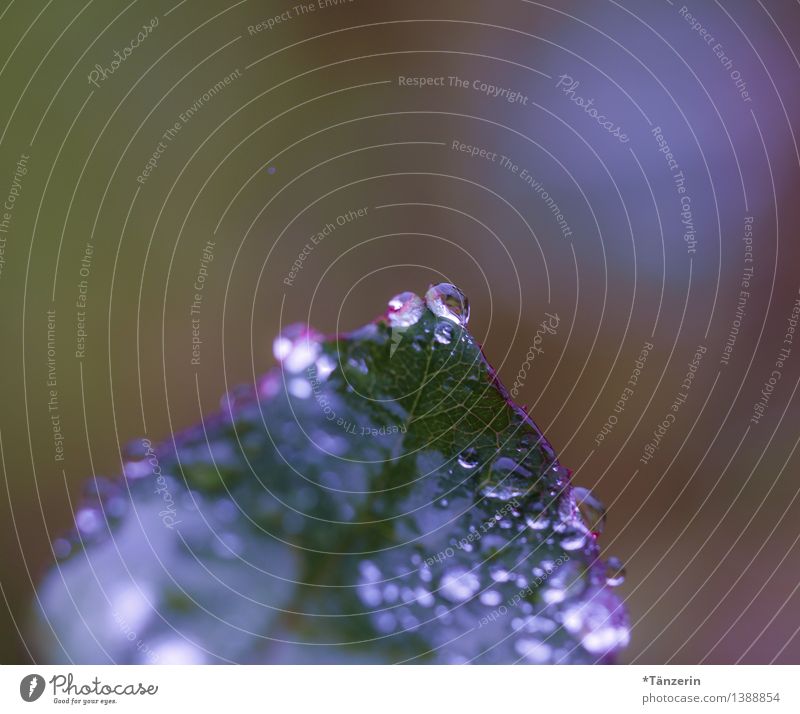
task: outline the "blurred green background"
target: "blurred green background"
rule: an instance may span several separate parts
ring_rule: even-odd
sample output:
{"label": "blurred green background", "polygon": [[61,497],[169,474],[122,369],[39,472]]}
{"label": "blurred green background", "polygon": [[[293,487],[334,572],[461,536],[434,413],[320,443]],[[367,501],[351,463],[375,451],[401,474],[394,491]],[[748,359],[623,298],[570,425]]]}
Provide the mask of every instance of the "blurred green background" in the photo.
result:
{"label": "blurred green background", "polygon": [[[279,2],[21,1],[0,8],[0,199],[12,199],[0,238],[3,349],[1,434],[3,475],[0,657],[4,663],[28,661],[22,630],[36,581],[52,561],[51,540],[70,527],[81,484],[89,475],[120,473],[120,446],[140,435],[159,441],[215,409],[226,390],[271,368],[271,339],[287,322],[306,321],[327,333],[356,328],[381,313],[391,295],[445,280],[458,284],[472,300],[471,327],[506,385],[512,385],[547,313],[559,315],[558,330],[545,336],[518,395],[582,485],[592,487],[610,508],[604,550],[627,562],[625,595],[634,629],[624,661],[642,663],[798,662],[798,571],[798,346],[776,367],[800,286],[797,208],[800,8],[783,2],[694,3],[694,25],[676,5],[660,2],[321,1],[307,14]],[[314,248],[291,281],[292,265],[312,235],[361,207],[367,214],[339,226]],[[653,346],[622,412],[614,411],[646,342]],[[641,458],[668,413],[676,415],[650,461]],[[688,392],[682,385],[698,347],[706,350]],[[775,383],[759,419],[757,403],[776,368]],[[406,77],[444,78],[426,87],[409,86]],[[620,125],[629,139],[622,143],[600,124]],[[619,420],[602,440],[596,438],[611,415]],[[574,98],[592,101],[604,121]],[[460,145],[486,150],[474,157]]]}

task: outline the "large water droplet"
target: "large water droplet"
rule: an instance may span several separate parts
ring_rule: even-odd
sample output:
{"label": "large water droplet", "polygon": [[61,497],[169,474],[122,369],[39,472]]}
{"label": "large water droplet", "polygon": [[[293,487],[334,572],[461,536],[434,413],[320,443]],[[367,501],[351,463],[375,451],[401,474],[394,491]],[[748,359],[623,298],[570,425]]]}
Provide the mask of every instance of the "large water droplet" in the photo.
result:
{"label": "large water droplet", "polygon": [[488,480],[481,485],[480,494],[488,498],[506,501],[527,495],[535,484],[532,479],[533,473],[511,457],[501,456],[493,462]]}
{"label": "large water droplet", "polygon": [[475,468],[479,462],[477,451],[473,448],[469,447],[460,454],[458,458],[458,462],[461,467],[468,470]]}
{"label": "large water droplet", "polygon": [[603,532],[606,521],[606,511],[605,507],[600,500],[595,497],[590,490],[582,487],[577,487],[573,489],[573,494],[578,509],[584,521],[586,526],[595,537],[599,536]]}
{"label": "large water droplet", "polygon": [[273,342],[273,352],[275,357],[283,366],[286,370],[292,373],[298,373],[305,369],[315,362],[320,352],[320,336],[303,324],[294,324],[285,328]]}
{"label": "large water droplet", "polygon": [[387,319],[391,327],[396,328],[406,328],[416,323],[420,318],[424,311],[424,304],[422,299],[413,292],[404,292],[390,299],[388,304]]}
{"label": "large water droplet", "polygon": [[467,297],[454,285],[447,283],[441,283],[430,288],[427,292],[425,298],[428,308],[436,315],[462,326],[466,325],[469,319],[469,305]]}
{"label": "large water droplet", "polygon": [[608,560],[606,564],[605,578],[608,585],[614,587],[621,585],[624,581],[626,576],[626,570],[620,559],[612,556]]}

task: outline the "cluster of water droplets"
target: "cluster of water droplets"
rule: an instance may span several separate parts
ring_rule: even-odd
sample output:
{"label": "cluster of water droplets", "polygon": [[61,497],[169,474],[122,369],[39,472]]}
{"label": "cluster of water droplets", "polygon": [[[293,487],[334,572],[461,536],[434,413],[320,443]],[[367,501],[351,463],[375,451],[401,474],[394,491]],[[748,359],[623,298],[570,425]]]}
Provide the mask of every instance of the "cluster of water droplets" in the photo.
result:
{"label": "cluster of water droplets", "polygon": [[[288,325],[273,341],[273,354],[280,365],[284,376],[288,393],[297,399],[306,399],[312,396],[316,384],[325,382],[337,367],[336,361],[328,354],[323,351],[323,336],[303,323]],[[273,376],[269,385],[261,389],[262,396],[269,396],[265,392],[277,379]]]}

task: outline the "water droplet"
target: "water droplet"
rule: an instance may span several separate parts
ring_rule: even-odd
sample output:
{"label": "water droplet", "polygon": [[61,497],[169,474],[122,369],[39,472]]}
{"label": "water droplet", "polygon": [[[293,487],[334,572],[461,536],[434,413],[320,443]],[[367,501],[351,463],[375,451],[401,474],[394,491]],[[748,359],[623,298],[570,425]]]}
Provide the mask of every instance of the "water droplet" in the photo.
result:
{"label": "water droplet", "polygon": [[75,518],[76,525],[81,534],[87,536],[92,535],[100,530],[103,525],[103,518],[98,510],[93,508],[82,508],[77,511]]}
{"label": "water droplet", "polygon": [[599,536],[603,532],[606,521],[606,511],[605,507],[600,500],[595,497],[590,490],[582,487],[577,487],[573,489],[573,494],[577,507],[586,526],[595,537]]}
{"label": "water droplet", "polygon": [[579,531],[568,530],[560,539],[560,545],[564,550],[571,551],[579,550],[581,548],[586,544],[586,535]]}
{"label": "water droplet", "polygon": [[260,377],[258,384],[258,393],[261,398],[270,398],[276,395],[281,391],[282,385],[282,380],[279,374],[274,372],[270,372]]}
{"label": "water droplet", "polygon": [[140,585],[134,586],[122,586],[110,595],[113,616],[118,625],[124,626],[121,633],[123,635],[143,629],[153,613],[152,607],[149,603],[153,601],[153,593],[147,588],[142,589]]}
{"label": "water droplet", "polygon": [[377,607],[382,604],[383,593],[380,587],[374,584],[382,579],[381,571],[370,561],[362,561],[359,565],[360,574],[359,585],[357,589],[359,597],[366,606],[371,607]]}
{"label": "water droplet", "polygon": [[434,605],[435,601],[434,597],[425,588],[421,587],[417,587],[414,593],[416,600],[421,606],[426,607],[431,607]]}
{"label": "water droplet", "polygon": [[621,585],[624,581],[626,576],[626,570],[620,559],[612,556],[607,560],[605,575],[606,582],[609,586],[614,587]]}
{"label": "water droplet", "polygon": [[363,578],[368,581],[375,582],[382,579],[382,574],[379,568],[371,561],[366,560],[359,563],[359,569]]}
{"label": "water droplet", "polygon": [[604,655],[615,651],[627,645],[630,638],[625,612],[616,597],[606,590],[597,590],[588,593],[582,602],[567,609],[563,618],[564,628],[572,634],[579,637],[584,648],[589,652],[596,655]]}
{"label": "water droplet", "polygon": [[312,386],[305,378],[297,377],[289,380],[287,388],[290,394],[295,397],[301,399],[305,399],[311,396],[312,392]]}
{"label": "water droplet", "polygon": [[195,646],[184,640],[175,638],[158,642],[152,647],[154,660],[161,664],[204,664],[206,661],[205,655]]}
{"label": "water droplet", "polygon": [[425,298],[428,308],[436,315],[462,326],[466,325],[469,319],[469,305],[467,297],[454,285],[447,283],[441,283],[430,288],[427,292]]}
{"label": "water droplet", "polygon": [[382,612],[375,617],[376,629],[381,632],[387,634],[394,631],[397,623],[395,616],[389,612]]}
{"label": "water droplet", "polygon": [[515,648],[518,654],[531,664],[544,664],[551,661],[552,652],[550,647],[538,640],[531,638],[521,638],[515,644]]}
{"label": "water droplet", "polygon": [[399,596],[399,589],[397,585],[393,583],[389,583],[384,587],[383,592],[383,596],[384,600],[388,603],[392,603],[396,602]]}
{"label": "water droplet", "polygon": [[469,447],[460,454],[458,458],[458,462],[461,467],[468,470],[474,469],[479,464],[478,453],[474,448]]}
{"label": "water droplet", "polygon": [[452,602],[462,602],[470,598],[477,592],[480,587],[480,582],[477,576],[473,573],[461,568],[457,568],[444,574],[441,580],[440,589],[442,595]]}
{"label": "water droplet", "polygon": [[388,304],[387,317],[390,326],[394,328],[406,328],[416,323],[420,318],[424,311],[424,304],[421,298],[412,292],[404,292],[390,299]]}
{"label": "water droplet", "polygon": [[480,494],[488,498],[506,501],[525,496],[532,488],[534,484],[531,480],[533,473],[511,457],[501,456],[493,462],[488,481],[481,486]]}
{"label": "water droplet", "polygon": [[326,381],[330,375],[336,368],[336,363],[328,354],[321,354],[315,363],[316,371],[316,378],[320,381]]}
{"label": "water droplet", "polygon": [[437,325],[434,331],[434,337],[437,343],[446,345],[450,344],[453,338],[454,329],[451,323],[442,321]]}
{"label": "water droplet", "polygon": [[509,571],[504,568],[500,567],[495,567],[490,570],[490,575],[495,582],[506,582],[510,580],[513,576]]}
{"label": "water droplet", "polygon": [[59,538],[54,540],[52,544],[54,554],[56,558],[60,560],[68,557],[72,549],[71,543],[67,539]]}
{"label": "water droplet", "polygon": [[485,605],[492,607],[499,605],[502,600],[502,597],[498,591],[494,590],[488,590],[481,594],[480,598],[480,602]]}
{"label": "water droplet", "polygon": [[578,596],[586,587],[586,583],[583,573],[577,563],[571,560],[559,565],[552,563],[545,568],[545,578],[544,589],[541,595],[543,602],[550,604],[562,603],[568,596]]}
{"label": "water droplet", "polygon": [[305,369],[315,362],[320,352],[320,336],[304,324],[293,324],[283,330],[273,343],[273,352],[275,357],[283,366],[286,370],[292,373],[298,373]]}
{"label": "water droplet", "polygon": [[360,357],[352,357],[348,359],[348,365],[359,372],[363,374],[367,374],[369,370],[365,360]]}
{"label": "water droplet", "polygon": [[135,480],[149,476],[152,472],[152,468],[148,460],[143,459],[126,461],[123,466],[123,469],[125,477],[130,480]]}
{"label": "water droplet", "polygon": [[525,519],[527,526],[533,530],[539,531],[547,529],[550,525],[550,520],[547,516],[544,507],[539,505],[532,507],[532,512],[526,515]]}

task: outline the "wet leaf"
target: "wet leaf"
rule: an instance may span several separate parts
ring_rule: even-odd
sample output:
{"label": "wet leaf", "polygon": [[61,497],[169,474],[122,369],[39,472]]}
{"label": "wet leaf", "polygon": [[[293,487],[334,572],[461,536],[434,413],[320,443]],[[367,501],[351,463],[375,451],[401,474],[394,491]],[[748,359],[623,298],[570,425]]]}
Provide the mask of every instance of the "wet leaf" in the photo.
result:
{"label": "wet leaf", "polygon": [[599,502],[583,489],[573,493],[569,473],[527,414],[512,403],[466,327],[470,306],[458,289],[445,284],[431,288],[424,300],[409,292],[393,298],[384,317],[354,333],[326,341],[305,326],[290,327],[275,340],[274,350],[281,366],[254,385],[228,394],[219,413],[163,444],[137,443],[128,449],[124,480],[94,482],[77,518],[75,533],[55,544],[61,559],[40,585],[35,628],[41,659],[50,662],[246,662],[250,663],[365,662],[588,663],[610,661],[629,639],[626,613],[610,586],[622,581],[622,564],[601,562],[596,538],[605,515]]}

